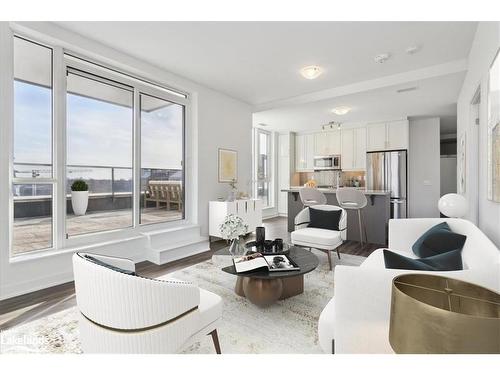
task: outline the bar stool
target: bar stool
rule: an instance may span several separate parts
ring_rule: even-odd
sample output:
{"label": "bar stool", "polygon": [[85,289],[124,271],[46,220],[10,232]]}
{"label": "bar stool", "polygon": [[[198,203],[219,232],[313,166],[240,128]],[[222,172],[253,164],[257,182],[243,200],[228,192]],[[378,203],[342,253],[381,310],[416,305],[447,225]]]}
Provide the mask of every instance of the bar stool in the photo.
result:
{"label": "bar stool", "polygon": [[327,203],[327,199],[325,195],[320,191],[316,188],[312,188],[304,187],[299,190],[299,195],[302,202],[304,208],[307,207],[317,205],[324,205]]}
{"label": "bar stool", "polygon": [[364,217],[362,221],[362,209],[367,205],[367,201],[366,197],[364,193],[354,188],[337,188],[336,196],[339,206],[347,210],[357,210],[358,214],[359,229],[360,239],[361,245],[363,245],[363,237],[362,233],[364,228],[365,241],[368,242],[367,240],[366,227]]}

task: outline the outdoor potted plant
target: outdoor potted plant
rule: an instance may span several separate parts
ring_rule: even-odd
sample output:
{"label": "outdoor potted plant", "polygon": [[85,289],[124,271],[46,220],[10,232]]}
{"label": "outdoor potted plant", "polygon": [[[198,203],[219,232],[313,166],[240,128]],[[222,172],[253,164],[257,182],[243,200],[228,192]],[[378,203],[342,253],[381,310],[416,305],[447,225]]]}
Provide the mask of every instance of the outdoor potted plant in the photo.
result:
{"label": "outdoor potted plant", "polygon": [[88,185],[83,179],[78,179],[73,182],[71,186],[71,199],[73,211],[75,215],[80,216],[85,215],[87,209],[88,203]]}

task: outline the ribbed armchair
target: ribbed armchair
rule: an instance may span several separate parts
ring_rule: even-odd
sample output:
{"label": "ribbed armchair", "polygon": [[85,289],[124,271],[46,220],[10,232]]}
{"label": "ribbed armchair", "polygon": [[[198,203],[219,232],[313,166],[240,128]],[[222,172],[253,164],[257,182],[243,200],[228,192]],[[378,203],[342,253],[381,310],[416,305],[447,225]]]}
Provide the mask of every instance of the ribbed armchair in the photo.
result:
{"label": "ribbed armchair", "polygon": [[174,279],[151,279],[135,275],[135,264],[127,259],[84,253],[75,253],[73,257],[73,264],[77,304],[80,311],[80,331],[83,351],[89,353],[177,353],[207,334],[211,334],[218,354],[220,350],[216,329],[222,313],[222,302],[220,297],[189,283]]}

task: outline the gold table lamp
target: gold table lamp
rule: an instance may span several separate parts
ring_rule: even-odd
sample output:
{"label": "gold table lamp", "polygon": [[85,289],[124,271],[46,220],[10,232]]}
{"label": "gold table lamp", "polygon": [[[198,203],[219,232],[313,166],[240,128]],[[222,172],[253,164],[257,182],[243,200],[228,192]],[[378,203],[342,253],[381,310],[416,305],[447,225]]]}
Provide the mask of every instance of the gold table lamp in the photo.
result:
{"label": "gold table lamp", "polygon": [[427,274],[406,274],[393,278],[389,338],[392,347],[396,353],[440,353],[458,354],[475,353],[500,353],[500,294],[480,286],[455,279]]}

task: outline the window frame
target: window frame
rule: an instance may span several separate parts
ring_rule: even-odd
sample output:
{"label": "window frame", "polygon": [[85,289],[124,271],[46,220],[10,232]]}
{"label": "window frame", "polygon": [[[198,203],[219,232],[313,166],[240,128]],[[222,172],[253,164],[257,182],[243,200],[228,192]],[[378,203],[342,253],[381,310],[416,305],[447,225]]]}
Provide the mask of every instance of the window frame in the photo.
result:
{"label": "window frame", "polygon": [[[156,232],[189,225],[197,217],[191,207],[197,203],[192,201],[194,190],[188,182],[195,178],[189,159],[192,152],[192,142],[187,141],[187,134],[191,134],[192,120],[192,95],[184,90],[180,90],[119,68],[75,52],[71,49],[42,35],[33,35],[12,24],[9,29],[10,49],[7,54],[12,61],[9,67],[12,85],[7,95],[12,95],[12,106],[8,118],[5,143],[8,156],[7,180],[8,188],[8,253],[10,262],[18,262],[52,254],[56,255],[69,251],[74,251],[76,247],[89,246],[131,239],[149,232]],[[66,232],[66,158],[67,137],[66,108],[66,74],[68,67],[80,70],[133,87],[133,160],[132,166],[133,176],[133,218],[131,227],[75,235],[68,238]],[[18,37],[52,50],[52,179],[36,179],[36,184],[52,184],[52,247],[13,255],[14,206],[12,185],[19,182],[25,183],[28,179],[14,179],[12,174],[14,145],[13,140],[14,128],[13,109],[13,75],[14,37]],[[140,93],[178,104],[183,106],[183,136],[182,141],[183,157],[182,161],[183,181],[183,218],[179,220],[145,224],[139,223],[140,207],[140,175],[141,171],[140,148],[140,118],[139,97]]]}
{"label": "window frame", "polygon": [[[274,161],[273,148],[273,133],[269,131],[259,128],[254,128],[254,182],[255,180],[254,189],[254,196],[259,200],[258,191],[258,186],[259,182],[267,182],[268,186],[267,199],[267,205],[262,207],[263,209],[274,208],[274,190],[273,181],[274,183],[273,174],[274,170],[273,165]],[[258,172],[259,168],[260,142],[260,135],[264,133],[267,137],[266,148],[266,153],[268,156],[266,164],[267,164],[267,178],[259,178]]]}

